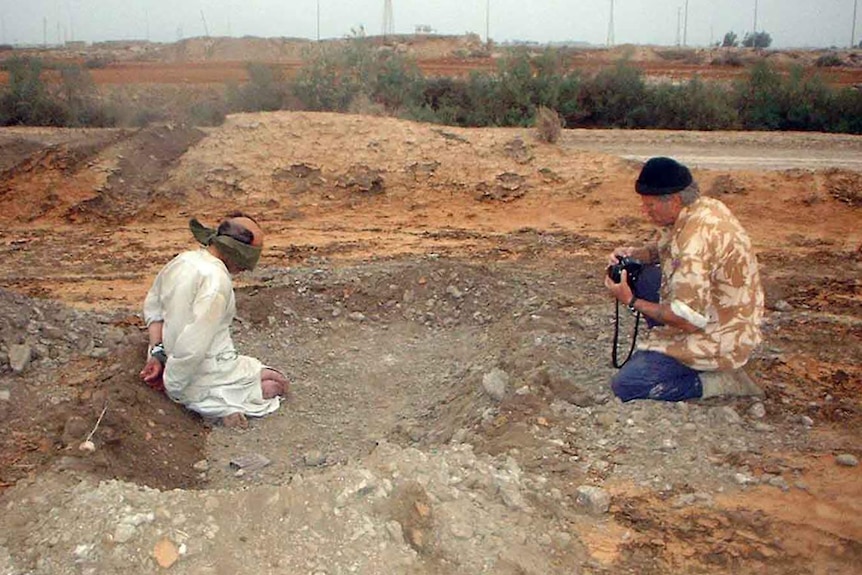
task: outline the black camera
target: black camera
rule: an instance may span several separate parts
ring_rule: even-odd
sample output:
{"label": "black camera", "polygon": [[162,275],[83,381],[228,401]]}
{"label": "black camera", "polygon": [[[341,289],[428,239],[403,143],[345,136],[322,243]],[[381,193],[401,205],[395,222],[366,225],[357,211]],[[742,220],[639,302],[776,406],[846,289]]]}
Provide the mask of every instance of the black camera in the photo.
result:
{"label": "black camera", "polygon": [[627,284],[633,289],[640,272],[645,265],[638,260],[624,256],[617,256],[618,263],[608,266],[607,273],[614,283],[620,283],[622,271],[625,270],[627,273]]}

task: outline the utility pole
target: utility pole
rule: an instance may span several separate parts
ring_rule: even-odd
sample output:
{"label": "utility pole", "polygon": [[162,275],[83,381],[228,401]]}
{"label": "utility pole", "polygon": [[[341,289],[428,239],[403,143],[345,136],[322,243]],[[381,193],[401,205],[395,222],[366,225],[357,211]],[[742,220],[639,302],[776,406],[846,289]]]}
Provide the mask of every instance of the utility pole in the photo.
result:
{"label": "utility pole", "polygon": [[688,13],[688,6],[689,2],[686,0],[685,3],[684,21],[683,36],[683,47],[687,46],[687,35]]}
{"label": "utility pole", "polygon": [[394,35],[394,21],[392,0],[384,0],[383,30],[384,41],[388,35],[389,36]]}
{"label": "utility pole", "polygon": [[757,34],[757,22],[758,4],[758,0],[755,0],[754,5],[754,13],[753,30],[753,34]]}
{"label": "utility pole", "polygon": [[615,41],[614,36],[614,0],[610,0],[610,12],[608,28],[607,41],[607,46],[613,46]]}
{"label": "utility pole", "polygon": [[489,29],[490,11],[490,0],[486,0],[486,27],[485,25],[486,31],[486,44],[490,43]]}
{"label": "utility pole", "polygon": [[856,47],[855,39],[855,35],[857,14],[857,1],[859,0],[854,0],[853,12],[851,34],[851,43],[850,45],[851,49]]}
{"label": "utility pole", "polygon": [[201,8],[200,13],[203,24],[206,39],[210,37],[209,36],[208,28],[204,13],[202,9]]}

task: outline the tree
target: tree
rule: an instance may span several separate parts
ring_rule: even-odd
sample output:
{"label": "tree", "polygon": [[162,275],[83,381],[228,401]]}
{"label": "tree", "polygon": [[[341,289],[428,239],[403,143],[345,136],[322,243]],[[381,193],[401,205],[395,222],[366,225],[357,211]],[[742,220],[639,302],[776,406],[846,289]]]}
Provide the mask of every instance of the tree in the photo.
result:
{"label": "tree", "polygon": [[743,47],[763,48],[767,48],[772,44],[772,39],[769,33],[764,31],[759,32],[746,33],[742,42]]}
{"label": "tree", "polygon": [[739,44],[738,37],[736,33],[732,31],[728,31],[724,36],[723,40],[721,44],[722,47],[737,47]]}

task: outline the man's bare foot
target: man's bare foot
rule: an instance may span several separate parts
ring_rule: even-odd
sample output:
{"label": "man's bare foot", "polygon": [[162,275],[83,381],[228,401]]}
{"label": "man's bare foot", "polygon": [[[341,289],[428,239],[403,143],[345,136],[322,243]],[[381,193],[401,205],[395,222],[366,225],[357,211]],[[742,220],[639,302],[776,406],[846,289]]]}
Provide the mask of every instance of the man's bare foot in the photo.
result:
{"label": "man's bare foot", "polygon": [[261,382],[262,395],[264,399],[270,399],[278,396],[282,396],[286,395],[289,387],[289,385],[286,380],[270,379],[263,379]]}
{"label": "man's bare foot", "polygon": [[225,428],[246,429],[248,428],[248,421],[244,414],[239,412],[228,415],[222,418],[222,424]]}

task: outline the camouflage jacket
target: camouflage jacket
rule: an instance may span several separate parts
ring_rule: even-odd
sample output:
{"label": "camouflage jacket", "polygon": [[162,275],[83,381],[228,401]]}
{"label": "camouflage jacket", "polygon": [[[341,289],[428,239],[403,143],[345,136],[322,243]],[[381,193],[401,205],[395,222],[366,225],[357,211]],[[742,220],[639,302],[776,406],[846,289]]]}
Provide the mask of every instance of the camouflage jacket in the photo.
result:
{"label": "camouflage jacket", "polygon": [[672,327],[660,326],[652,329],[639,348],[665,353],[698,371],[727,370],[737,368],[745,364],[753,350],[761,341],[760,323],[763,315],[764,298],[757,263],[748,235],[726,206],[718,200],[703,197],[683,209],[673,226],[661,229],[657,244],[662,273],[660,296],[662,303],[670,303],[673,312],[701,328],[694,333],[685,333]]}

